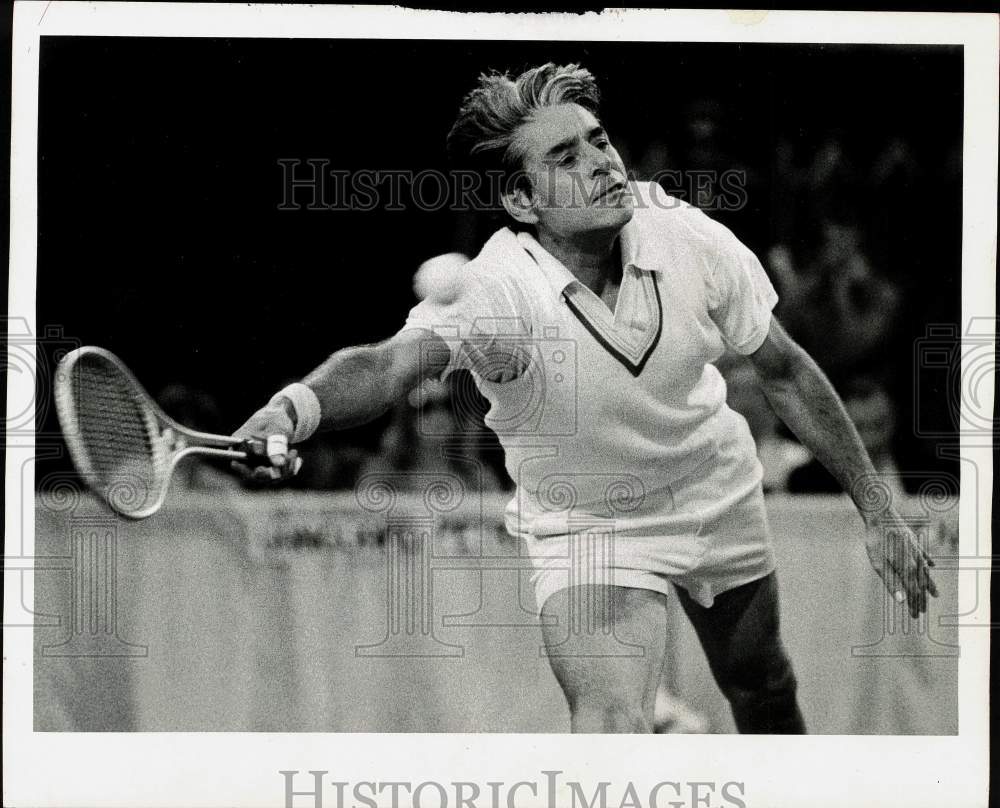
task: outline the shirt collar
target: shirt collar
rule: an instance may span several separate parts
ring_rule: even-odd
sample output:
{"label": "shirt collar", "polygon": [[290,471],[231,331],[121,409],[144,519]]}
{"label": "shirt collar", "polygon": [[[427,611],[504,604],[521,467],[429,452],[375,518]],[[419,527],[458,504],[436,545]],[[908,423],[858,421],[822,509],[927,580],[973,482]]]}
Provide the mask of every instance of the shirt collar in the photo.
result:
{"label": "shirt collar", "polygon": [[[568,286],[578,280],[569,269],[543,247],[532,234],[526,231],[521,231],[516,234],[517,242],[534,260],[542,271],[556,295],[560,295]],[[647,260],[642,252],[639,226],[634,217],[623,227],[619,237],[619,242],[623,268],[631,267],[659,272],[658,267]]]}

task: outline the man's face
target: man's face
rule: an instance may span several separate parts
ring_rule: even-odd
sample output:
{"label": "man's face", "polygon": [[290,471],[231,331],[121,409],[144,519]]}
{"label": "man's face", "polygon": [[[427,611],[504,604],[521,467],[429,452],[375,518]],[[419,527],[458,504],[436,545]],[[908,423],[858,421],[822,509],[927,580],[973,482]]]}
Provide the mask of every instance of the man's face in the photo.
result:
{"label": "man's face", "polygon": [[633,201],[623,162],[594,115],[577,104],[569,103],[540,109],[518,129],[513,147],[522,157],[522,164],[530,182],[530,191],[518,219],[562,240],[604,233],[617,233],[633,216]]}

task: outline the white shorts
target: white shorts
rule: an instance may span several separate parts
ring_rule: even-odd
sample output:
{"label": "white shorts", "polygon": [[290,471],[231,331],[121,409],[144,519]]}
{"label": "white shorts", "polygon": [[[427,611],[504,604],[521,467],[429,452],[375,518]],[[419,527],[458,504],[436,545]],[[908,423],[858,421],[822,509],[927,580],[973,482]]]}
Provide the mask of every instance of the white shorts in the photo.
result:
{"label": "white shorts", "polygon": [[532,578],[538,612],[553,593],[576,585],[598,584],[647,589],[669,594],[673,583],[683,587],[701,606],[710,607],[718,594],[768,575],[775,569],[773,549],[760,482],[760,466],[755,456],[723,452],[711,464],[666,489],[650,492],[646,507],[626,518],[604,519],[575,516],[568,519],[569,530],[549,535],[520,533],[533,566]]}

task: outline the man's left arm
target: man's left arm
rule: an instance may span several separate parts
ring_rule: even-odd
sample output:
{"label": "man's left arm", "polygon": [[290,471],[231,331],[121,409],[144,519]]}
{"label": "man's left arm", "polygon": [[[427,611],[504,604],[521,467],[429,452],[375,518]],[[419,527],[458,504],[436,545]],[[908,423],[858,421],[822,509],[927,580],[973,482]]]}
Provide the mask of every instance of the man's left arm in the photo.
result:
{"label": "man's left arm", "polygon": [[938,592],[927,567],[934,565],[890,501],[877,510],[872,507],[885,490],[855,428],[834,388],[815,362],[785,331],[778,321],[772,317],[768,334],[759,348],[749,355],[761,380],[762,389],[776,413],[851,496],[866,526],[866,547],[871,563],[897,601],[907,600],[911,614],[914,618],[926,610],[928,592],[936,597]]}

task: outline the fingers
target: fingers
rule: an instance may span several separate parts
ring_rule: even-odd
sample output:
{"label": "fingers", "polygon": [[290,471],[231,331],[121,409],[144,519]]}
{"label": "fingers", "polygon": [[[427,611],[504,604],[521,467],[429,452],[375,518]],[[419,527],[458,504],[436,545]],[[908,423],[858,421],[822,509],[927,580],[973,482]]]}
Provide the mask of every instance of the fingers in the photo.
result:
{"label": "fingers", "polygon": [[906,591],[906,599],[911,617],[915,619],[926,610],[926,590],[924,584],[921,580],[920,567],[917,562],[918,557],[914,548],[908,540],[908,536],[896,537],[892,564]]}
{"label": "fingers", "polygon": [[264,485],[279,483],[297,474],[303,464],[295,451],[289,449],[290,436],[294,433],[294,425],[284,407],[270,404],[255,412],[248,421],[235,432],[234,437],[243,439],[240,447],[246,454],[246,459],[232,464],[233,468],[249,483]]}
{"label": "fingers", "polygon": [[904,584],[906,591],[906,598],[911,616],[915,619],[927,611],[928,591],[932,596],[937,597],[937,588],[930,575],[926,554],[910,531],[906,531],[894,536],[893,566],[897,577]]}
{"label": "fingers", "polygon": [[930,574],[933,561],[919,543],[909,528],[901,525],[879,527],[871,536],[869,552],[874,568],[898,604],[906,603],[911,616],[915,619],[927,611],[928,593],[934,597],[938,597],[938,590]]}
{"label": "fingers", "polygon": [[933,559],[929,556],[925,550],[920,549],[916,561],[919,571],[921,587],[933,597],[938,597],[938,590],[934,581],[930,573],[930,567],[935,566]]}
{"label": "fingers", "polygon": [[913,556],[913,564],[916,569],[916,577],[920,593],[920,613],[927,610],[927,597],[928,593],[933,597],[938,597],[938,589],[930,573],[930,568],[934,566],[934,562],[926,550],[919,545],[916,539],[911,533],[909,537],[909,543]]}
{"label": "fingers", "polygon": [[928,572],[927,578],[928,584],[928,590],[932,596],[936,598],[939,596],[939,592],[935,583]]}
{"label": "fingers", "polygon": [[871,542],[869,548],[870,558],[873,568],[897,603],[902,603],[905,599],[905,584],[897,573],[892,562],[892,557],[884,540],[879,542],[880,547]]}
{"label": "fingers", "polygon": [[266,440],[266,447],[265,452],[272,465],[279,468],[286,465],[288,453],[288,436],[281,434],[269,435]]}
{"label": "fingers", "polygon": [[915,619],[927,610],[927,593],[926,586],[920,580],[919,570],[915,566],[910,568],[907,579],[908,593],[908,600],[911,617]]}
{"label": "fingers", "polygon": [[298,474],[302,467],[302,460],[296,450],[287,451],[287,442],[285,454],[253,454],[248,460],[259,458],[263,463],[251,466],[245,462],[233,461],[230,466],[247,482],[260,485],[268,485],[286,481]]}
{"label": "fingers", "polygon": [[901,604],[905,602],[906,598],[906,586],[904,581],[891,565],[887,563],[880,568],[875,568],[886,587],[893,596],[895,601]]}
{"label": "fingers", "polygon": [[905,538],[899,544],[896,555],[898,565],[897,570],[905,585],[909,610],[912,618],[917,618],[926,608],[926,593],[920,580],[919,568],[914,556],[913,549]]}

